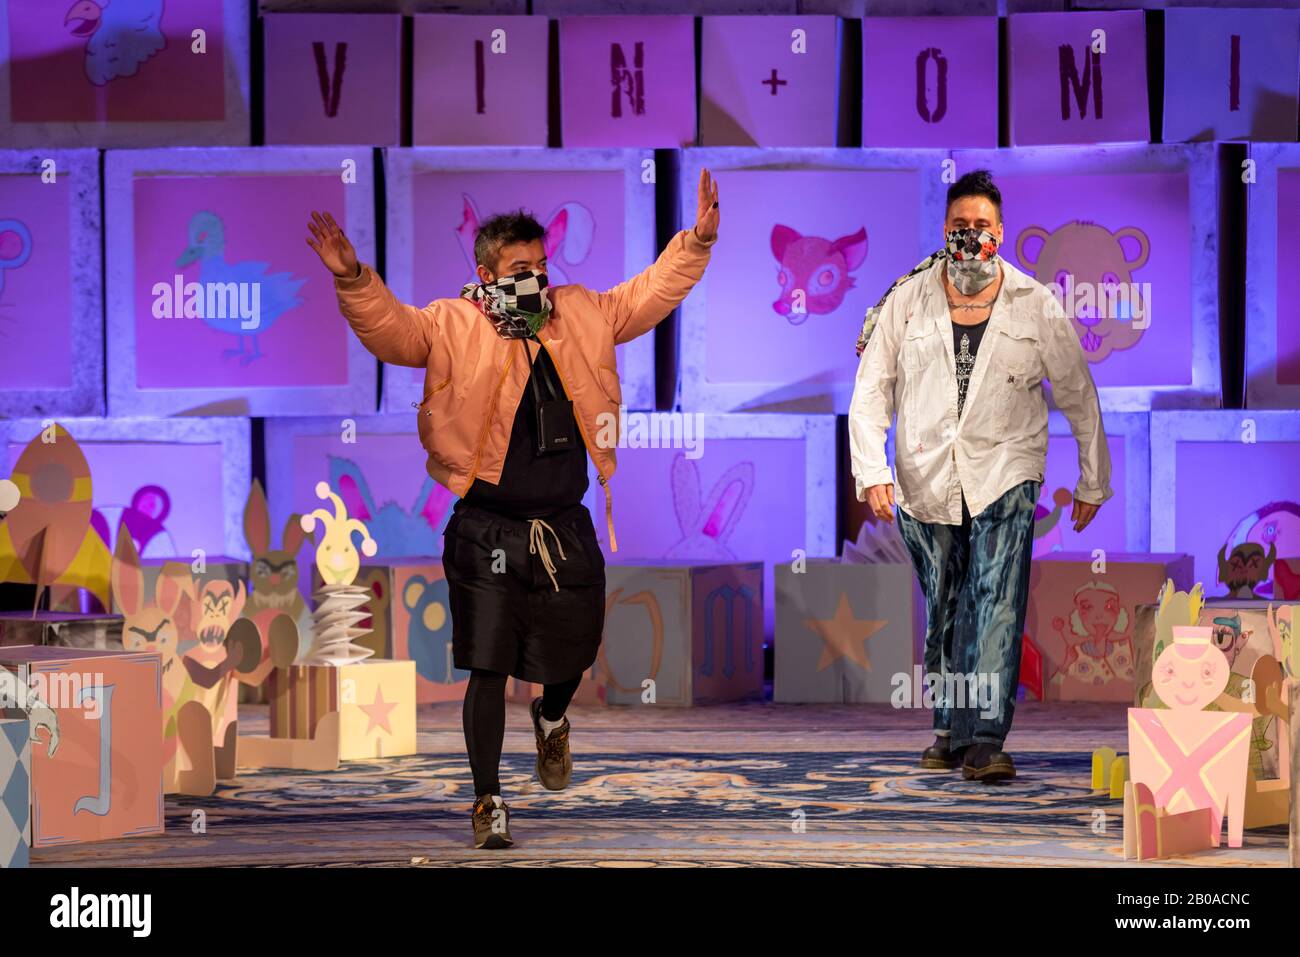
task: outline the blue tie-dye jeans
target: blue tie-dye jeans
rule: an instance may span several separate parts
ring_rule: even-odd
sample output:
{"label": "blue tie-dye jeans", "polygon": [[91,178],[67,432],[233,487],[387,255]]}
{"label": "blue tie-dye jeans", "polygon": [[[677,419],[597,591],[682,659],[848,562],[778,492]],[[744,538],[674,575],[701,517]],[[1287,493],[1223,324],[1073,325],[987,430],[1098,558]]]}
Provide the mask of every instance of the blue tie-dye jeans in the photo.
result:
{"label": "blue tie-dye jeans", "polygon": [[934,709],[935,734],[949,737],[953,750],[981,741],[1001,747],[1010,728],[1017,691],[1030,576],[1034,514],[1042,483],[1030,480],[1013,487],[977,516],[970,517],[963,499],[963,520],[960,526],[920,522],[898,508],[899,530],[912,558],[926,601],[928,617],[924,661],[927,678],[953,697],[938,696]]}

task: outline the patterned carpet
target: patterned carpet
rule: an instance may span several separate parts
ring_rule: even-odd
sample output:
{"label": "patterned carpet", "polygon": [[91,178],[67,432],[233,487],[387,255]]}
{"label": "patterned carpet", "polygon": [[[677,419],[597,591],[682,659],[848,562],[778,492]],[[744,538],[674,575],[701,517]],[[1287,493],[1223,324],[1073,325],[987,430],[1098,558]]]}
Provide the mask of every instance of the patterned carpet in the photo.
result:
{"label": "patterned carpet", "polygon": [[[558,794],[542,790],[533,777],[533,748],[524,707],[511,705],[502,780],[517,846],[507,852],[476,852],[470,847],[468,817],[472,789],[459,730],[459,705],[442,705],[420,710],[419,755],[372,762],[349,762],[335,773],[248,772],[222,785],[212,798],[169,798],[164,836],[33,851],[34,866],[191,866],[200,865],[535,866],[561,864],[620,866],[963,865],[1120,866],[1120,802],[1093,795],[1088,786],[1090,751],[1101,744],[1123,747],[1123,709],[1110,706],[1022,707],[1010,742],[1021,775],[1014,782],[992,786],[964,782],[959,773],[920,771],[915,756],[927,742],[928,714],[882,708],[747,704],[695,709],[572,709],[575,772],[572,787]],[[1177,863],[1195,866],[1286,866],[1286,829],[1247,832],[1246,847],[1191,856]],[[241,724],[254,734],[265,731],[265,708],[244,706]]]}

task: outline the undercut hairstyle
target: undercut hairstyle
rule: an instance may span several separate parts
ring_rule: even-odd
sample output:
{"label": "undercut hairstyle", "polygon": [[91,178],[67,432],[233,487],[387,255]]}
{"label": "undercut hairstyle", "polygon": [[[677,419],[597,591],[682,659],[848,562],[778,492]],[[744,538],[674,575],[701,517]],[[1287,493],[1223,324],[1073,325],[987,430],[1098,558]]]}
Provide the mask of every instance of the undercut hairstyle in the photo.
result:
{"label": "undercut hairstyle", "polygon": [[963,175],[948,188],[945,213],[950,210],[953,203],[959,199],[970,196],[984,196],[996,207],[998,222],[1002,221],[1002,194],[993,181],[991,174],[987,169],[977,169]]}
{"label": "undercut hairstyle", "polygon": [[502,249],[507,245],[530,242],[544,238],[545,230],[533,216],[522,208],[515,211],[494,215],[480,224],[475,236],[474,253],[477,264],[494,271]]}

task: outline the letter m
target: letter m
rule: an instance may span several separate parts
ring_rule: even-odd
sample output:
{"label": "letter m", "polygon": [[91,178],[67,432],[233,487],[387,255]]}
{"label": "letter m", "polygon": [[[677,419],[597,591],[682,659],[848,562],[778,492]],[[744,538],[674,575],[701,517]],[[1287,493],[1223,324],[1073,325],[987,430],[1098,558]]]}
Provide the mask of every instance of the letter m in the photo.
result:
{"label": "letter m", "polygon": [[[746,673],[753,673],[755,665],[753,643],[750,639],[753,624],[756,593],[747,586],[724,585],[715,589],[708,594],[704,602],[704,652],[700,672],[707,677],[712,677],[716,668],[715,654],[718,626],[722,624],[724,646],[721,674],[728,679],[736,673],[735,644],[738,638],[743,644]],[[739,601],[744,623],[737,627],[736,606]]]}
{"label": "letter m", "polygon": [[1094,106],[1094,118],[1101,120],[1103,103],[1102,88],[1101,54],[1086,47],[1083,75],[1080,79],[1073,46],[1063,43],[1059,48],[1059,68],[1061,120],[1070,120],[1071,93],[1078,107],[1080,119],[1087,116],[1087,97],[1091,90]]}

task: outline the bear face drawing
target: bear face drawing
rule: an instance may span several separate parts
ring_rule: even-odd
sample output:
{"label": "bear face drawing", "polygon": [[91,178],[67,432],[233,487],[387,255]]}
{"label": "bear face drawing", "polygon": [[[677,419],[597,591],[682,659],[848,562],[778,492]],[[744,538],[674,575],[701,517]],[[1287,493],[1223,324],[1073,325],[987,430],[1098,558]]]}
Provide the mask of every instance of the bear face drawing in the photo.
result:
{"label": "bear face drawing", "polygon": [[[1113,231],[1089,221],[1075,220],[1051,231],[1039,226],[1027,226],[1016,239],[1016,258],[1038,281],[1051,287],[1063,304],[1089,361],[1099,363],[1116,351],[1132,348],[1139,342],[1150,321],[1150,301],[1141,294],[1132,274],[1149,259],[1150,241],[1144,232],[1133,225]],[[1033,239],[1042,241],[1031,259],[1029,252]]]}

